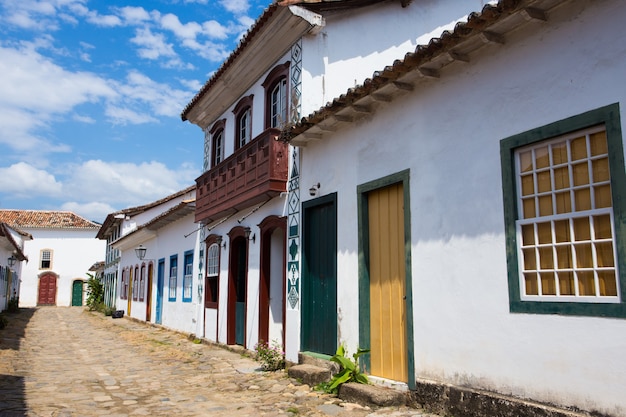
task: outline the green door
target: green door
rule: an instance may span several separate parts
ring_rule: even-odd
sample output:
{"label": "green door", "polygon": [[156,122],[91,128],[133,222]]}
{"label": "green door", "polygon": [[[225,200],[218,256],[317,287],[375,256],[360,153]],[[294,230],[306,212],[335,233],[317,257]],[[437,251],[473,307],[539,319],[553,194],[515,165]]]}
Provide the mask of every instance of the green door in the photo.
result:
{"label": "green door", "polygon": [[73,282],[72,291],[72,306],[82,306],[83,304],[83,281],[81,280],[76,280]]}
{"label": "green door", "polygon": [[302,307],[302,323],[301,350],[331,355],[335,353],[337,346],[337,278],[336,274],[337,266],[337,227],[336,194],[333,194],[303,203],[304,226],[303,230],[302,289],[301,297]]}

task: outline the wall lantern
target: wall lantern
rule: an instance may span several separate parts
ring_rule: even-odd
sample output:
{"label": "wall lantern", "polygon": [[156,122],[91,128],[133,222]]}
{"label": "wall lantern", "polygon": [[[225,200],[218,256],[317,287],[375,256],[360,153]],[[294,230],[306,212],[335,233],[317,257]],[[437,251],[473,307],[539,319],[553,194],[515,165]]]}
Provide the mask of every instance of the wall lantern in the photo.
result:
{"label": "wall lantern", "polygon": [[218,236],[216,239],[216,242],[219,247],[226,248],[226,242],[224,241],[223,240],[222,236]]}
{"label": "wall lantern", "polygon": [[252,240],[254,244],[255,243],[256,235],[254,234],[253,233],[251,237],[251,230],[249,227],[245,227],[247,228],[244,228],[244,233],[247,240]]}
{"label": "wall lantern", "polygon": [[320,183],[315,183],[309,190],[309,194],[312,196],[316,196],[320,187]]}
{"label": "wall lantern", "polygon": [[139,260],[143,260],[145,258],[147,250],[143,245],[139,245],[138,247],[134,249],[136,255]]}
{"label": "wall lantern", "polygon": [[10,267],[13,267],[15,264],[17,260],[14,255],[11,255],[8,259],[8,263]]}

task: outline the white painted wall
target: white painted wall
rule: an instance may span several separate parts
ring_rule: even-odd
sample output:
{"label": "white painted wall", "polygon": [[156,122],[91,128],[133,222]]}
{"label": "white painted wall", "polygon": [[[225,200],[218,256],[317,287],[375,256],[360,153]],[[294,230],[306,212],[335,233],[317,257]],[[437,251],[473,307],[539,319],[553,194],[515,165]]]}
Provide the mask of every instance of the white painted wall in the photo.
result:
{"label": "white painted wall", "polygon": [[302,153],[301,185],[321,182],[321,195],[338,191],[338,266],[339,334],[352,350],[358,345],[357,215],[356,185],[410,168],[410,183],[415,371],[417,377],[467,386],[619,416],[626,416],[626,363],[622,358],[626,343],[626,319],[509,313],[499,142],[505,137],[620,101],[622,121],[626,120],[626,58],[626,44],[616,41],[626,36],[624,3],[614,0],[600,3],[587,1],[575,2],[573,15],[562,9],[550,15],[548,24],[533,24],[528,30],[507,36],[506,45],[487,47],[469,63],[444,70],[441,77],[379,111],[372,119],[342,130],[331,137],[300,149]]}
{"label": "white painted wall", "polygon": [[[31,307],[37,305],[39,277],[42,273],[49,271],[58,274],[56,306],[71,306],[72,284],[75,279],[87,280],[90,267],[104,257],[106,242],[95,238],[98,230],[83,230],[79,229],[63,230],[24,228],[22,230],[32,235],[33,239],[24,243],[25,253],[29,258],[28,262],[23,264],[20,300],[20,307]],[[44,249],[53,249],[52,269],[47,270],[39,270],[40,251]],[[84,295],[83,302],[87,301]]]}

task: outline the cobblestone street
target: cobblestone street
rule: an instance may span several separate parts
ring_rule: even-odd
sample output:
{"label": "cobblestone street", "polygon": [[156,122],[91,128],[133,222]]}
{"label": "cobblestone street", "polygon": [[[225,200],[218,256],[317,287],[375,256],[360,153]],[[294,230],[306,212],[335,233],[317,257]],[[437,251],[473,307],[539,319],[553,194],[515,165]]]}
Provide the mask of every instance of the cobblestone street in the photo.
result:
{"label": "cobblestone street", "polygon": [[348,403],[311,389],[286,376],[284,372],[260,372],[258,363],[249,358],[217,346],[196,343],[177,333],[124,319],[115,320],[80,308],[44,307],[35,309],[23,309],[17,314],[8,314],[9,326],[0,332],[0,417],[33,416],[233,416],[300,416],[377,417],[387,416],[402,417],[433,416],[410,408],[394,408],[372,409]]}

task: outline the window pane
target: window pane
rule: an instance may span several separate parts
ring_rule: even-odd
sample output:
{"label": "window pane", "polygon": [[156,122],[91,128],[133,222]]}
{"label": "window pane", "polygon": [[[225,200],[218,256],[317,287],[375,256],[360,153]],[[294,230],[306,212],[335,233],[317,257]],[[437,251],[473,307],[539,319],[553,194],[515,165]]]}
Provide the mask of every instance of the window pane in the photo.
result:
{"label": "window pane", "polygon": [[555,234],[555,238],[557,243],[567,242],[571,241],[569,224],[569,220],[562,220],[556,221],[554,223]]}
{"label": "window pane", "polygon": [[534,189],[533,176],[531,175],[527,175],[522,177],[522,195],[525,196],[529,195],[534,194]]}
{"label": "window pane", "polygon": [[520,166],[520,171],[523,172],[528,172],[533,170],[532,157],[532,151],[525,151],[527,152],[522,152],[519,154]]}
{"label": "window pane", "polygon": [[574,224],[575,241],[585,241],[591,239],[589,218],[585,217],[583,218],[577,218],[573,220]]}
{"label": "window pane", "polygon": [[611,193],[610,184],[603,185],[594,187],[595,208],[604,208],[611,207],[612,205]]}
{"label": "window pane", "polygon": [[556,295],[556,286],[554,274],[553,272],[542,272],[541,275],[542,295]]}
{"label": "window pane", "polygon": [[534,226],[532,225],[523,225],[522,228],[522,241],[524,246],[533,245],[534,243]]}
{"label": "window pane", "polygon": [[586,142],[586,137],[585,136],[578,138],[571,141],[571,148],[572,160],[574,161],[586,158],[587,157]]}
{"label": "window pane", "polygon": [[535,149],[535,165],[536,169],[545,168],[549,166],[550,164],[548,151],[548,147],[547,146],[543,146]]}
{"label": "window pane", "polygon": [[552,198],[552,194],[546,196],[542,196],[538,198],[539,206],[539,215],[542,216],[548,216],[553,214]]}
{"label": "window pane", "polygon": [[611,226],[610,215],[606,215],[596,216],[593,218],[594,222],[594,233],[596,239],[610,239],[612,236],[612,231]]}
{"label": "window pane", "polygon": [[536,217],[535,207],[535,203],[534,198],[528,198],[523,200],[523,208],[524,218],[532,218]]}
{"label": "window pane", "polygon": [[553,163],[555,165],[563,164],[568,162],[567,153],[567,146],[566,142],[561,142],[552,145],[552,149]]}
{"label": "window pane", "polygon": [[576,164],[577,165],[572,165],[573,181],[574,186],[577,186],[589,184],[589,173],[588,166],[587,162]]}
{"label": "window pane", "polygon": [[560,295],[575,295],[575,285],[574,280],[573,273],[568,271],[558,272]]}
{"label": "window pane", "polygon": [[569,169],[566,165],[565,167],[554,169],[554,175],[555,189],[563,189],[569,187]]}
{"label": "window pane", "polygon": [[592,161],[593,177],[593,181],[596,182],[607,181],[610,179],[608,158],[607,157]]}
{"label": "window pane", "polygon": [[538,243],[541,244],[547,244],[552,243],[551,224],[550,222],[545,222],[543,223],[538,223],[537,226]]}
{"label": "window pane", "polygon": [[576,211],[581,211],[590,210],[591,208],[590,191],[588,187],[583,189],[575,190],[574,194]]}
{"label": "window pane", "polygon": [[525,291],[526,295],[539,295],[537,279],[537,274],[535,273],[526,273],[524,274],[525,284]]}
{"label": "window pane", "polygon": [[579,294],[582,296],[593,296],[596,294],[595,289],[594,274],[590,271],[583,271],[578,273],[578,280]]}
{"label": "window pane", "polygon": [[608,150],[606,138],[606,131],[595,133],[590,135],[590,141],[591,155],[593,156],[605,154],[608,154]]}
{"label": "window pane", "polygon": [[595,245],[596,251],[596,255],[598,267],[614,267],[613,247],[612,242],[596,242]]}
{"label": "window pane", "polygon": [[524,263],[524,269],[527,270],[536,270],[536,258],[535,251],[534,247],[529,249],[524,249],[523,251]]}
{"label": "window pane", "polygon": [[558,265],[558,269],[571,269],[573,265],[572,264],[572,257],[571,246],[567,245],[563,245],[556,248]]}
{"label": "window pane", "polygon": [[538,192],[542,193],[544,192],[548,192],[552,190],[551,184],[550,173],[549,171],[545,171],[537,173],[537,184]]}
{"label": "window pane", "polygon": [[548,247],[542,247],[538,249],[540,260],[540,269],[554,269],[554,260],[553,255],[552,246]]}
{"label": "window pane", "polygon": [[598,278],[600,290],[600,296],[617,296],[617,289],[615,273],[612,271],[598,271]]}
{"label": "window pane", "polygon": [[591,244],[579,244],[575,246],[576,258],[576,268],[593,268],[593,261],[592,257]]}
{"label": "window pane", "polygon": [[556,206],[556,214],[570,213],[572,210],[571,204],[571,200],[570,191],[555,194]]}

